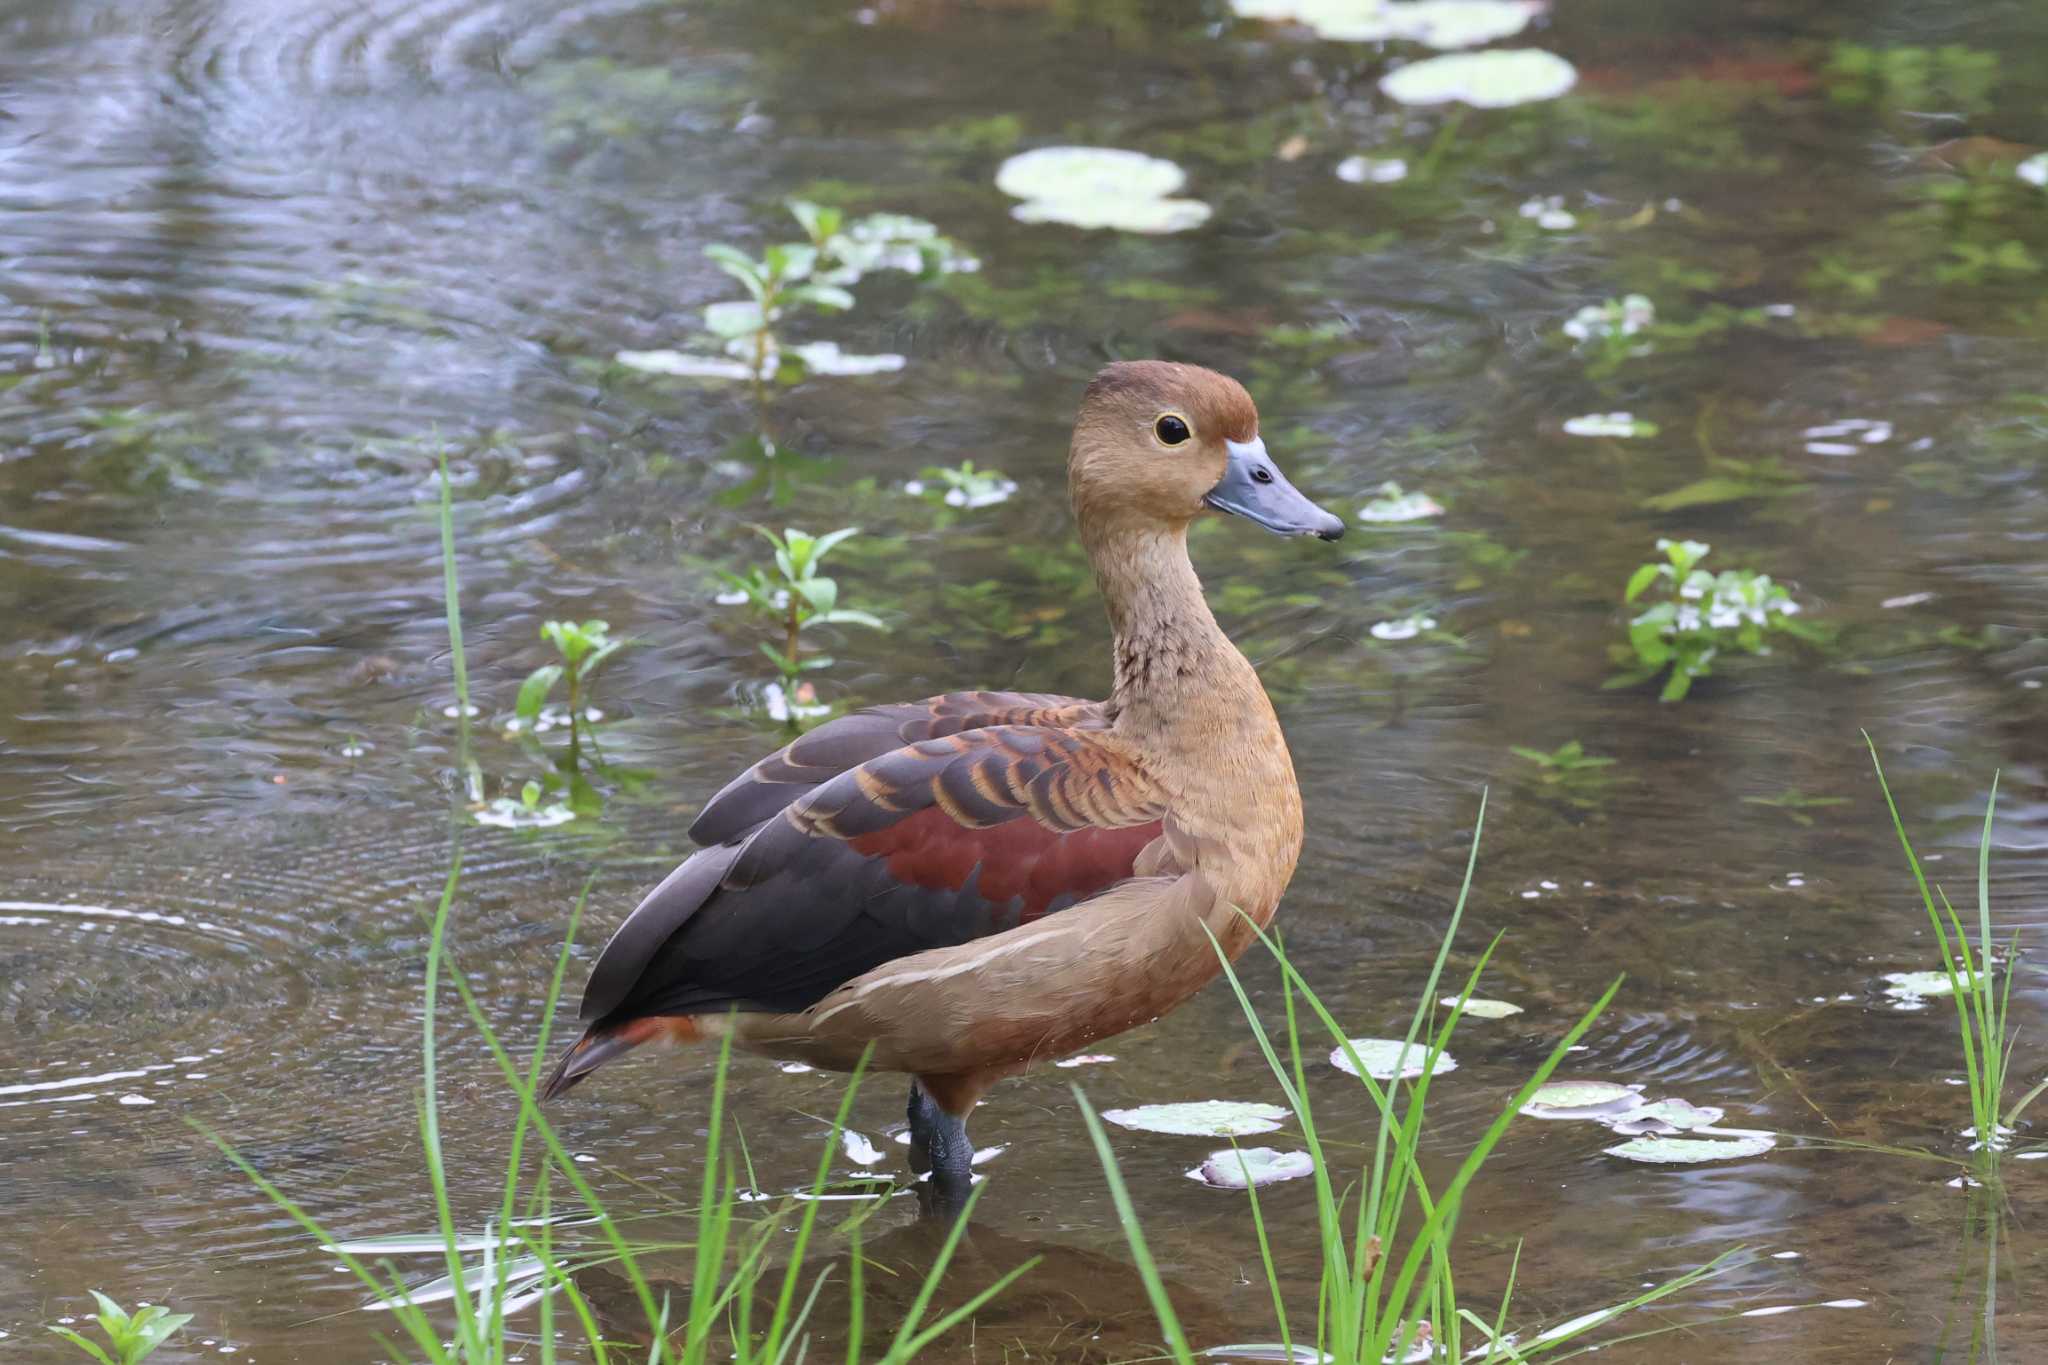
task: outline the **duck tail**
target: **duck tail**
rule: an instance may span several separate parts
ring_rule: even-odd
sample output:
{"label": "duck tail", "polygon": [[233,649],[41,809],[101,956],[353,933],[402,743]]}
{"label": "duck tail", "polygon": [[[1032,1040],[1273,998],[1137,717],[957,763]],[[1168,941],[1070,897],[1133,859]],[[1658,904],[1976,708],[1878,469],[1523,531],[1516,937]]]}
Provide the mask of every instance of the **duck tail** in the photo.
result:
{"label": "duck tail", "polygon": [[543,1086],[540,1095],[541,1102],[551,1101],[571,1089],[588,1075],[608,1062],[648,1042],[659,1040],[681,1041],[699,1036],[694,1019],[686,1017],[648,1016],[619,1023],[591,1025],[564,1054]]}

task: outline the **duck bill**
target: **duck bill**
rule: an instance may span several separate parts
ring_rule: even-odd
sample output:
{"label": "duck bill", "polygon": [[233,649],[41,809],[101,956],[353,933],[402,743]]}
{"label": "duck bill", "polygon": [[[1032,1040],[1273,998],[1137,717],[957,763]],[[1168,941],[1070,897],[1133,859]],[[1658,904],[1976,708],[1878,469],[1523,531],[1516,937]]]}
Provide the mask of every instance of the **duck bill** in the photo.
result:
{"label": "duck bill", "polygon": [[1292,536],[1312,535],[1329,542],[1338,539],[1345,530],[1342,520],[1305,497],[1283,475],[1269,457],[1262,439],[1255,437],[1248,442],[1226,441],[1228,460],[1223,478],[1203,497],[1205,505],[1217,511],[1242,517],[1277,534]]}

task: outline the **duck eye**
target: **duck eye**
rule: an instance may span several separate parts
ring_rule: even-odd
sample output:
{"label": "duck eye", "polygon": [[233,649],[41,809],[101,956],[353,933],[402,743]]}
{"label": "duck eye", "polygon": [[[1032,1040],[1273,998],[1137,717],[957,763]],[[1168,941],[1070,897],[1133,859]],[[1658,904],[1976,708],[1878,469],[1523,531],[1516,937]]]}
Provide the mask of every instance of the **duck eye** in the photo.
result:
{"label": "duck eye", "polygon": [[1191,431],[1184,419],[1174,414],[1167,414],[1158,418],[1155,424],[1155,434],[1162,443],[1171,446],[1182,444],[1190,439]]}

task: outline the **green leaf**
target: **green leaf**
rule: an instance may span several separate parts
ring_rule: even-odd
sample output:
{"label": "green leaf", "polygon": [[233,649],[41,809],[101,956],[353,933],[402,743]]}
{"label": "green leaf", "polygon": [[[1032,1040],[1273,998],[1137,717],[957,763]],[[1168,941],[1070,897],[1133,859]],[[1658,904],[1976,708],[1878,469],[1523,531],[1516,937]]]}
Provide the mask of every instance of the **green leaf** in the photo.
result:
{"label": "green leaf", "polygon": [[70,1328],[59,1326],[50,1326],[46,1329],[65,1339],[103,1365],[122,1365],[98,1345]]}
{"label": "green leaf", "polygon": [[776,244],[765,249],[763,259],[771,279],[784,284],[808,277],[816,261],[818,252],[807,244]]}
{"label": "green leaf", "polygon": [[722,244],[713,244],[704,247],[704,254],[722,270],[742,283],[757,303],[765,305],[768,293],[766,275],[762,266],[735,248]]}
{"label": "green leaf", "polygon": [[536,809],[543,793],[543,789],[538,781],[528,780],[521,789],[521,802],[526,809],[531,810]]}
{"label": "green leaf", "polygon": [[812,562],[820,561],[831,549],[860,532],[860,527],[846,527],[829,533],[818,538]]}
{"label": "green leaf", "polygon": [[515,711],[520,718],[530,723],[537,717],[549,693],[564,674],[563,666],[550,664],[536,669],[524,680],[519,690],[515,705]]}
{"label": "green leaf", "polygon": [[886,623],[865,611],[841,608],[825,613],[818,618],[820,621],[833,624],[856,624],[879,630],[887,630]]}
{"label": "green leaf", "polygon": [[1666,512],[1696,506],[1712,505],[1758,497],[1780,496],[1797,489],[1799,485],[1765,485],[1752,480],[1714,474],[1667,493],[1644,499],[1640,505],[1649,510]]}
{"label": "green leaf", "polygon": [[1675,667],[1660,694],[1660,702],[1673,702],[1681,700],[1688,694],[1695,676],[1682,667]]}
{"label": "green leaf", "polygon": [[833,578],[822,576],[813,576],[798,583],[795,588],[804,601],[822,617],[829,617],[837,601],[837,584]]}
{"label": "green leaf", "polygon": [[607,639],[578,666],[577,675],[579,680],[587,678],[611,655],[632,642],[627,639],[611,640]]}
{"label": "green leaf", "polygon": [[1655,564],[1643,564],[1629,579],[1624,598],[1625,602],[1632,602],[1660,576],[1662,566]]}
{"label": "green leaf", "polygon": [[1636,686],[1653,678],[1660,671],[1659,667],[1646,667],[1627,671],[1608,678],[1601,683],[1602,690],[1613,690]]}
{"label": "green leaf", "polygon": [[813,306],[832,311],[846,311],[854,307],[855,297],[847,290],[839,286],[815,284],[802,286],[789,292],[788,297],[794,302],[807,303]]}
{"label": "green leaf", "polygon": [[731,300],[713,303],[704,308],[703,313],[706,328],[714,334],[727,339],[752,335],[764,329],[768,321],[761,303],[755,300]]}
{"label": "green leaf", "polygon": [[579,773],[569,776],[566,805],[579,816],[594,817],[602,814],[603,797],[586,778]]}

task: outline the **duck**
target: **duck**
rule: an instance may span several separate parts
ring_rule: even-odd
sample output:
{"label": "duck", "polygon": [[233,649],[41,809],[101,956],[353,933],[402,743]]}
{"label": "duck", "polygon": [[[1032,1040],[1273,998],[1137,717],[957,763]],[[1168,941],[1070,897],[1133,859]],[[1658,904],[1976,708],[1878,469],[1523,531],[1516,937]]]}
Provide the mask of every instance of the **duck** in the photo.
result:
{"label": "duck", "polygon": [[996,1082],[1166,1015],[1220,974],[1219,949],[1234,960],[1274,917],[1304,844],[1303,806],[1288,747],[1258,673],[1216,622],[1188,553],[1189,527],[1206,516],[1233,515],[1279,535],[1338,539],[1345,523],[1295,489],[1268,454],[1252,397],[1231,377],[1184,363],[1145,359],[1108,364],[1085,387],[1069,447],[1068,481],[1075,522],[1109,617],[1113,681],[1107,700],[1007,691],[964,691],[859,710],[815,727],[739,774],[702,807],[688,832],[697,849],[638,903],[595,958],[581,1003],[582,1033],[553,1068],[542,1097],[552,1101],[621,1055],[647,1044],[717,1042],[820,1068],[908,1073],[909,1159],[929,1211],[958,1212],[972,1183],[966,1117]]}

